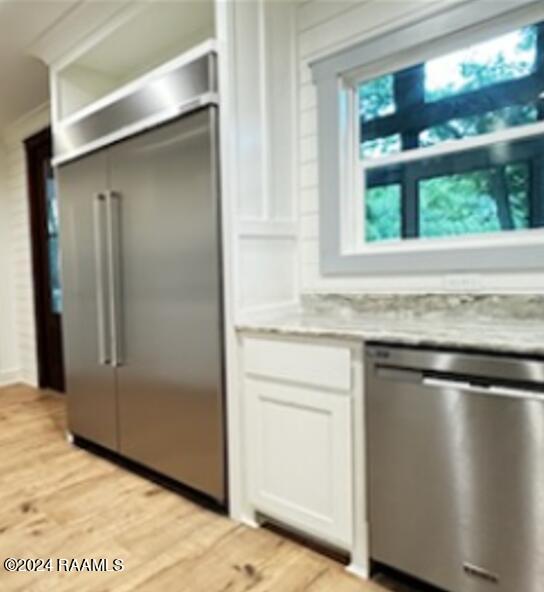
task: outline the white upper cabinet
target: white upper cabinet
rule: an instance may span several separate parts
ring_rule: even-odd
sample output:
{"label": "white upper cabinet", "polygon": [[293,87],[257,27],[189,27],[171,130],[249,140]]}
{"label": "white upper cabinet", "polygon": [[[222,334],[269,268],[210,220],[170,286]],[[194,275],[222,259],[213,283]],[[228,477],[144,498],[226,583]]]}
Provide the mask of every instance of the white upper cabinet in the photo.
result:
{"label": "white upper cabinet", "polygon": [[63,121],[75,117],[84,110],[106,96],[202,42],[215,36],[214,4],[212,0],[199,0],[186,2],[162,2],[130,3],[127,9],[119,13],[83,43],[57,63],[52,65],[51,74],[53,119],[57,121]]}

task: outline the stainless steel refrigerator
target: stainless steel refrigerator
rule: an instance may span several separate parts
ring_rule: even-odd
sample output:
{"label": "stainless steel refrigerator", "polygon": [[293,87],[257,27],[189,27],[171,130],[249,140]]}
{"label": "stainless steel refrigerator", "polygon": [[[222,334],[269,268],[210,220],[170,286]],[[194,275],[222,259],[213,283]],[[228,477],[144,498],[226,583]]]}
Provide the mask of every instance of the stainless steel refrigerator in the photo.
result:
{"label": "stainless steel refrigerator", "polygon": [[61,216],[62,274],[64,294],[64,334],[66,357],[69,431],[77,438],[94,443],[225,503],[225,452],[221,272],[220,205],[218,182],[217,134],[218,108],[211,103],[111,145],[58,166]]}

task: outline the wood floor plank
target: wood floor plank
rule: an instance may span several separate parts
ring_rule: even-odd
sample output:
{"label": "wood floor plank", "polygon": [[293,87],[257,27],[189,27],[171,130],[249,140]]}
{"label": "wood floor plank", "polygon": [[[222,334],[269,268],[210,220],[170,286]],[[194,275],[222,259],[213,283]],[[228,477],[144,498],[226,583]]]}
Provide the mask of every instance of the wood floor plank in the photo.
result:
{"label": "wood floor plank", "polygon": [[[385,588],[353,578],[336,562],[266,529],[253,530],[203,508],[107,461],[68,444],[65,438],[65,400],[58,395],[26,387],[0,388],[0,591],[17,592],[333,592],[386,592]],[[122,559],[126,568],[122,572],[92,573],[80,572],[7,573],[1,565],[7,557],[33,558]]]}

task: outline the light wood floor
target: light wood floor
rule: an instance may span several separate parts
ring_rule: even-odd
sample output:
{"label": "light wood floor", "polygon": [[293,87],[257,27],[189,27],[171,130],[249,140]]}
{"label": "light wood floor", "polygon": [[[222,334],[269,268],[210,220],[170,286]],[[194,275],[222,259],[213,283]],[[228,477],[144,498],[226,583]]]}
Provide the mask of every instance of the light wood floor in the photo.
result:
{"label": "light wood floor", "polygon": [[[0,590],[32,592],[65,591],[127,592],[132,590],[155,592],[384,592],[384,588],[372,583],[364,583],[345,573],[341,565],[308,549],[264,529],[252,530],[201,508],[179,496],[161,488],[102,459],[67,444],[64,437],[64,398],[26,387],[0,388]],[[2,564],[6,557],[25,558],[123,558],[125,571],[116,573],[7,573]]]}

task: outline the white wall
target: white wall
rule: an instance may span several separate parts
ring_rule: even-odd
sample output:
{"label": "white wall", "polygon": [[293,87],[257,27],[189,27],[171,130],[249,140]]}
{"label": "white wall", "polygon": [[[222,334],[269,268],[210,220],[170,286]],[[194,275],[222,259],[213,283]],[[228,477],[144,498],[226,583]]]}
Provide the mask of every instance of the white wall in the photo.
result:
{"label": "white wall", "polygon": [[32,269],[26,164],[23,140],[46,127],[49,122],[49,106],[45,105],[27,114],[7,128],[3,138],[6,157],[6,200],[2,212],[5,216],[2,232],[8,238],[9,247],[6,251],[9,289],[6,301],[8,324],[12,329],[12,335],[7,346],[6,355],[16,379],[32,385],[37,385],[36,338],[32,276]]}
{"label": "white wall", "polygon": [[15,316],[15,293],[12,250],[12,237],[10,219],[10,201],[8,191],[8,178],[7,153],[4,147],[0,142],[0,276],[1,280],[0,285],[0,386],[19,380],[19,368]]}
{"label": "white wall", "polygon": [[299,131],[301,243],[300,248],[301,290],[305,292],[354,291],[422,291],[426,292],[445,291],[529,292],[544,289],[544,273],[492,273],[444,275],[440,274],[392,276],[366,276],[333,278],[323,276],[319,271],[317,128],[316,94],[311,79],[308,63],[313,59],[421,18],[457,0],[340,0],[336,1],[308,0],[299,4],[297,10],[297,28],[299,71]]}

